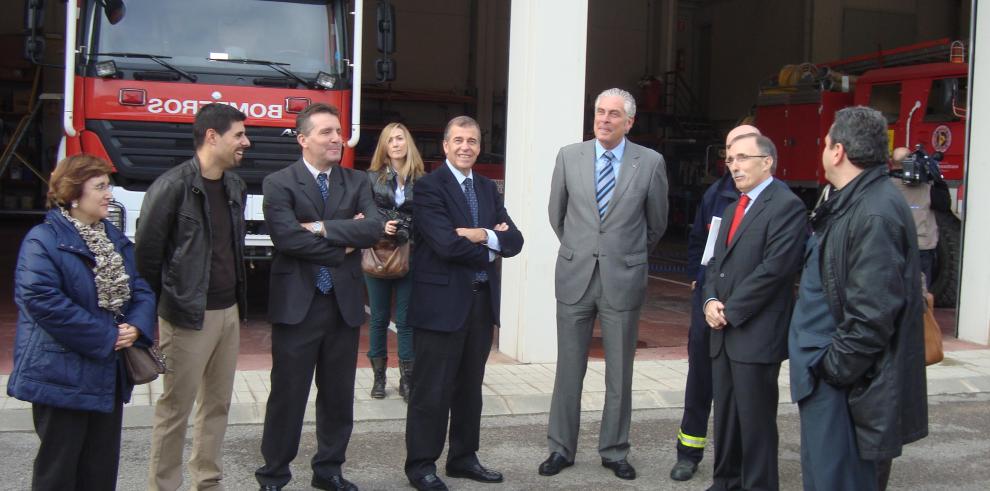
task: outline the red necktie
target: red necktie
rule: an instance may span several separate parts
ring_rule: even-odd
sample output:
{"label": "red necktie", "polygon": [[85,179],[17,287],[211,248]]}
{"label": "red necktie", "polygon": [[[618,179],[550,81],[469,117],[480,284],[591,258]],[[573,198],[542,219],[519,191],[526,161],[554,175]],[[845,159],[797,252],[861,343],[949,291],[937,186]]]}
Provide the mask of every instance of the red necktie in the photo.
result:
{"label": "red necktie", "polygon": [[727,245],[730,245],[735,234],[744,216],[746,208],[749,203],[750,199],[747,194],[742,194],[739,199],[731,225],[728,234],[727,241]]}

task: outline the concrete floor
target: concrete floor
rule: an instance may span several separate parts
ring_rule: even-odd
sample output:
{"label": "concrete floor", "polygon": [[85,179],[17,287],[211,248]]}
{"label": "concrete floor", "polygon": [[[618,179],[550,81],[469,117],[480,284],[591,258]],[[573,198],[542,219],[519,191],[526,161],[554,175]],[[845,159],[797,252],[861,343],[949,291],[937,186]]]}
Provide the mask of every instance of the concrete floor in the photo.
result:
{"label": "concrete floor", "polygon": [[[706,456],[694,480],[676,484],[666,477],[675,460],[673,441],[681,414],[678,409],[634,410],[630,460],[640,475],[635,481],[622,481],[600,466],[595,450],[600,412],[584,413],[576,465],[551,478],[539,476],[535,469],[546,456],[546,415],[484,417],[480,457],[484,464],[505,473],[505,484],[485,485],[462,479],[444,479],[452,490],[533,490],[537,489],[630,490],[701,490],[711,484],[711,456]],[[985,469],[990,451],[990,417],[990,393],[979,394],[934,396],[930,398],[930,436],[905,448],[904,455],[895,460],[890,485],[891,490],[990,490],[990,476]],[[410,489],[402,472],[404,421],[357,422],[350,443],[343,475],[365,490]],[[225,485],[228,490],[258,489],[252,473],[260,464],[261,425],[230,426],[224,445]],[[38,439],[31,432],[0,433],[0,489],[29,489],[30,471]],[[780,453],[779,461],[781,490],[801,490],[798,413],[794,404],[783,404],[779,407]],[[125,429],[118,488],[124,491],[145,489],[150,434],[148,429]],[[285,490],[309,489],[311,474],[308,463],[315,449],[312,424],[304,427],[299,455],[293,464],[294,479]]]}

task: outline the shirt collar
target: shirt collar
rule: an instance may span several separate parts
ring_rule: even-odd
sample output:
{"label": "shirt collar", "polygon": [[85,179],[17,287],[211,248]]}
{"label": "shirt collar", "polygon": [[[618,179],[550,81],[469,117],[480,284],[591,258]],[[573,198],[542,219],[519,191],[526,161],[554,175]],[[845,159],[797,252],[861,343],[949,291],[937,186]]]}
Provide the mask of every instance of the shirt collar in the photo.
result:
{"label": "shirt collar", "polygon": [[[622,162],[622,158],[626,144],[626,140],[624,137],[617,146],[610,150],[614,156],[614,164],[619,164]],[[595,139],[595,149],[596,161],[601,158],[606,150],[601,144],[599,140]]]}
{"label": "shirt collar", "polygon": [[316,181],[318,178],[318,174],[325,173],[329,179],[331,173],[333,169],[333,165],[326,171],[322,171],[322,172],[313,166],[303,157],[303,162],[307,169]]}
{"label": "shirt collar", "polygon": [[463,183],[465,179],[470,178],[473,180],[473,170],[469,170],[467,177],[458,169],[450,163],[448,158],[445,162],[447,166],[457,181],[459,185],[463,187]]}
{"label": "shirt collar", "polygon": [[749,196],[751,203],[755,201],[758,197],[772,182],[774,178],[771,176],[764,181],[745,194]]}

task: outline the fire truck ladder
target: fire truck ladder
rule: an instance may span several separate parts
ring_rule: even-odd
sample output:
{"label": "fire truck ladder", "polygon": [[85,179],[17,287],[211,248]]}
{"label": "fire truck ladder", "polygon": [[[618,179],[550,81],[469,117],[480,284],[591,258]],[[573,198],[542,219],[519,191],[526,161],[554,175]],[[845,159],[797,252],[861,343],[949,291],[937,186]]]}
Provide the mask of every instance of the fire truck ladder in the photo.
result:
{"label": "fire truck ladder", "polygon": [[934,40],[887,50],[881,49],[871,53],[824,63],[822,65],[844,74],[857,75],[876,68],[886,68],[927,63],[947,62],[950,58],[951,46],[953,42],[948,37]]}
{"label": "fire truck ladder", "polygon": [[714,138],[715,132],[710,122],[702,116],[704,112],[699,99],[678,71],[669,71],[664,74],[664,107],[668,117],[665,127],[664,140],[669,142],[704,143]]}

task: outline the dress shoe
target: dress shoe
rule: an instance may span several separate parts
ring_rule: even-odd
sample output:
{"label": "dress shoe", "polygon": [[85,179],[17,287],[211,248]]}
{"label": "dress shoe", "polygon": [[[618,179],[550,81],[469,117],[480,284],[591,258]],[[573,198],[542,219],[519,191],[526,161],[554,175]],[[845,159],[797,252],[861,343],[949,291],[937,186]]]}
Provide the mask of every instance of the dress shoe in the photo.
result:
{"label": "dress shoe", "polygon": [[503,475],[496,471],[485,468],[479,463],[475,463],[467,466],[451,467],[446,467],[446,476],[456,478],[465,478],[484,483],[499,483],[503,481]]}
{"label": "dress shoe", "polygon": [[611,469],[617,477],[627,480],[632,480],[636,478],[636,470],[628,463],[626,459],[623,459],[615,461],[610,461],[603,458],[602,461],[602,466]]}
{"label": "dress shoe", "polygon": [[547,476],[552,476],[557,474],[564,468],[572,466],[575,462],[571,461],[567,461],[559,452],[552,452],[546,460],[540,464],[538,471],[540,475]]}
{"label": "dress shoe", "polygon": [[686,481],[691,479],[697,470],[698,464],[689,460],[679,460],[673,467],[670,472],[670,478],[677,481]]}
{"label": "dress shoe", "polygon": [[268,484],[270,485],[261,485],[260,487],[260,491],[281,491],[282,487],[283,486],[274,485]]}
{"label": "dress shoe", "polygon": [[312,487],[319,489],[334,491],[358,491],[358,487],[349,481],[343,478],[340,474],[328,476],[321,476],[314,474],[311,483]]}
{"label": "dress shoe", "polygon": [[419,491],[446,491],[449,489],[441,479],[434,473],[430,473],[415,479],[409,479],[412,486]]}

